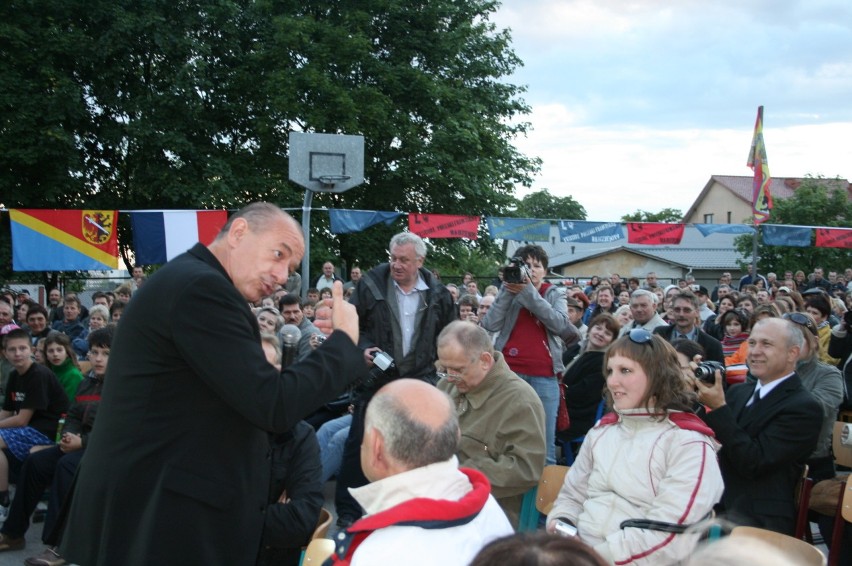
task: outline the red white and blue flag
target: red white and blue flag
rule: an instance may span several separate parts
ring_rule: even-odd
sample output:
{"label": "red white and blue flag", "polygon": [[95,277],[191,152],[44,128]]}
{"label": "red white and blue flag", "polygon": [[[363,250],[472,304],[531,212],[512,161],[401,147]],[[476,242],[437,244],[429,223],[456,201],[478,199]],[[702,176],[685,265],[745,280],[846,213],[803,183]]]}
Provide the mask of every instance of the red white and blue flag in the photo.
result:
{"label": "red white and blue flag", "polygon": [[211,243],[229,217],[226,210],[161,210],[159,211],[135,211],[130,213],[133,232],[135,259],[137,264],[145,265],[165,263],[200,242],[205,245]]}

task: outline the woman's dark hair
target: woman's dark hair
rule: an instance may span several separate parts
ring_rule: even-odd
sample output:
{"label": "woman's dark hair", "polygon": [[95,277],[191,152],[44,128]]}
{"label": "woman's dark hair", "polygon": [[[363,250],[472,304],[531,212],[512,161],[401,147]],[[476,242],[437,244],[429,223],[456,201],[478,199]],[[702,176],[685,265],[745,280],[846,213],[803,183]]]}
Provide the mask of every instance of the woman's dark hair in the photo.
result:
{"label": "woman's dark hair", "polygon": [[540,531],[531,533],[520,533],[497,539],[482,548],[469,566],[604,566],[608,564],[595,550],[577,538],[553,535]]}
{"label": "woman's dark hair", "polygon": [[692,361],[696,355],[701,355],[703,360],[705,354],[705,350],[700,344],[692,340],[686,339],[679,339],[672,343],[672,345],[677,353],[683,354],[688,360]]}
{"label": "woman's dark hair", "polygon": [[609,313],[601,313],[593,318],[588,325],[588,330],[598,325],[601,325],[612,333],[613,337],[613,341],[618,338],[621,329],[621,325],[613,315]]}
{"label": "woman's dark hair", "polygon": [[743,332],[749,332],[751,323],[749,314],[745,311],[741,309],[732,309],[734,310],[727,311],[723,314],[718,324],[724,333],[725,328],[729,322],[731,318],[736,318],[739,322]]}

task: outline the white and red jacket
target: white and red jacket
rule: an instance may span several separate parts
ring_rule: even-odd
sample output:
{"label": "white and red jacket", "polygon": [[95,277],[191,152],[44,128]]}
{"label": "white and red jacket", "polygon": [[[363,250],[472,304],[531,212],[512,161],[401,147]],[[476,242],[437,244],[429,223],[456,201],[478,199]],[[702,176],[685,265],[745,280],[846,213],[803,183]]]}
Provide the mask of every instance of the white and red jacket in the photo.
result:
{"label": "white and red jacket", "polygon": [[672,533],[633,527],[621,528],[621,522],[630,519],[652,520],[679,525],[692,524],[705,518],[722,496],[724,486],[716,455],[718,444],[711,429],[692,413],[670,412],[664,421],[654,420],[646,410],[635,409],[606,415],[587,435],[577,458],[568,475],[547,521],[564,516],[577,526],[579,537],[614,565],[661,566],[676,563],[694,551],[698,535]]}
{"label": "white and red jacket", "polygon": [[397,564],[432,566],[467,566],[483,546],[496,538],[512,534],[513,530],[504,513],[490,494],[490,485],[486,477],[478,471],[458,467],[457,457],[450,460],[401,473],[349,491],[368,513],[337,537],[335,552],[326,564],[350,564],[354,566]]}

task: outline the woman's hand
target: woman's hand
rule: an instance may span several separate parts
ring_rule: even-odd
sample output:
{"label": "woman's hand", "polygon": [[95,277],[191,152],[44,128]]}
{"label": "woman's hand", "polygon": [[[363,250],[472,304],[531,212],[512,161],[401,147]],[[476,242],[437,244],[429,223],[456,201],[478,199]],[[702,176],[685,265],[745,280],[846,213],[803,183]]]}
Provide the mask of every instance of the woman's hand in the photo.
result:
{"label": "woman's hand", "polygon": [[80,435],[66,432],[62,436],[60,443],[60,450],[64,453],[72,452],[82,448],[82,440]]}

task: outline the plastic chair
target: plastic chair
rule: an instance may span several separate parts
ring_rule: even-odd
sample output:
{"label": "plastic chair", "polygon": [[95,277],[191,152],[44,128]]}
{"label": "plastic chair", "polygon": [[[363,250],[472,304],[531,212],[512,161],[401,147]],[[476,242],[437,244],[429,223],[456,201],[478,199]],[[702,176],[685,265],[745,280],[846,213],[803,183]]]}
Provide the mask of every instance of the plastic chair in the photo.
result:
{"label": "plastic chair", "polygon": [[332,539],[319,538],[311,540],[303,555],[300,565],[319,565],[324,563],[335,551],[335,543]]}
{"label": "plastic chair", "polygon": [[[570,467],[574,463],[575,457],[574,455],[575,447],[578,451],[581,444],[582,444],[585,438],[585,434],[584,436],[567,441],[562,444],[563,455],[564,455],[566,461],[566,465]],[[606,405],[605,401],[603,398],[598,405],[596,413],[595,422],[596,423],[602,418]]]}
{"label": "plastic chair", "polygon": [[312,535],[311,540],[322,539],[326,537],[332,521],[332,515],[324,506],[320,511],[317,527]]}
{"label": "plastic chair", "polygon": [[568,466],[550,465],[544,468],[538,484],[525,493],[519,518],[518,533],[538,530],[540,514],[548,514],[561,488],[568,470]]}
{"label": "plastic chair", "polygon": [[733,529],[730,536],[735,537],[750,537],[759,539],[773,546],[792,558],[803,566],[826,566],[826,557],[818,548],[802,540],[776,532],[753,527],[740,526]]}
{"label": "plastic chair", "polygon": [[798,539],[805,539],[807,542],[812,543],[812,536],[809,524],[809,509],[810,495],[814,485],[814,480],[808,477],[809,471],[809,467],[805,464],[801,479],[796,489],[795,497],[796,505],[796,523],[794,536]]}

